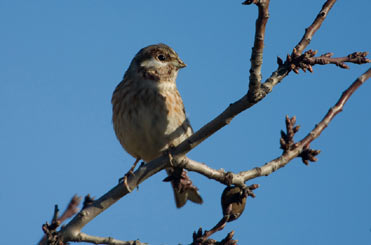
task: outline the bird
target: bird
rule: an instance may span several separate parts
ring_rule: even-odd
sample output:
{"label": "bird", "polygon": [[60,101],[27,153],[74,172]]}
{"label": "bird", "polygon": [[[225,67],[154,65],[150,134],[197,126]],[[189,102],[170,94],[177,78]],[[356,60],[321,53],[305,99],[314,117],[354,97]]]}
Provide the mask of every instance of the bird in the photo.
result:
{"label": "bird", "polygon": [[[116,87],[112,96],[112,120],[115,133],[124,150],[136,159],[131,169],[134,170],[136,164],[141,160],[147,163],[165,153],[169,149],[178,145],[193,134],[193,130],[187,117],[182,99],[176,85],[176,80],[179,70],[187,66],[172,48],[165,44],[159,43],[142,48],[135,56],[132,60],[121,81]],[[177,209],[184,206],[188,200],[198,204],[204,203],[197,187],[193,185],[185,170],[181,168],[166,168],[168,176],[164,181],[170,181],[172,185]]]}

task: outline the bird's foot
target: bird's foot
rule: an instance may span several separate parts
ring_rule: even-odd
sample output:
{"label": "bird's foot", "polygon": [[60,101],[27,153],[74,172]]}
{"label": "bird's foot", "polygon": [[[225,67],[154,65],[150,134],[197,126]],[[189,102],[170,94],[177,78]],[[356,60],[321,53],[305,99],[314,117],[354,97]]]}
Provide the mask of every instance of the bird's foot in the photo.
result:
{"label": "bird's foot", "polygon": [[124,176],[119,179],[119,183],[123,183],[127,190],[130,192],[132,191],[127,182],[127,178],[132,175],[134,175],[134,170],[137,164],[140,160],[140,158],[137,158],[136,160],[129,170]]}

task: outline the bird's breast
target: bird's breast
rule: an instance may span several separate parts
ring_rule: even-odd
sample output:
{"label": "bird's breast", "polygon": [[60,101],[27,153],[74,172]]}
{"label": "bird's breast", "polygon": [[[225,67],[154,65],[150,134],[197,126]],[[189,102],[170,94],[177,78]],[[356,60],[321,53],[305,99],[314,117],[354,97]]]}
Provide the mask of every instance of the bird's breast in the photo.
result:
{"label": "bird's breast", "polygon": [[121,105],[121,115],[115,118],[115,116],[113,121],[116,134],[126,151],[135,157],[139,157],[146,161],[150,161],[160,155],[162,151],[168,148],[169,144],[176,145],[190,135],[185,124],[187,122],[184,112],[182,100],[175,86],[169,85],[163,85],[160,88],[152,86],[137,88],[127,88],[128,92],[124,93],[125,97],[120,101]]}

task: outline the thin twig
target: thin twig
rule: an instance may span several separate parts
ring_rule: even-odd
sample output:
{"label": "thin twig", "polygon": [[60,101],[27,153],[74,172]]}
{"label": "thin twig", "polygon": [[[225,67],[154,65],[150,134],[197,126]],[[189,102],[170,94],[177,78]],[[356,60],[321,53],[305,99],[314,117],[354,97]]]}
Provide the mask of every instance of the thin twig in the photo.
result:
{"label": "thin twig", "polygon": [[309,44],[312,38],[315,33],[321,26],[326,17],[327,17],[328,13],[336,2],[336,0],[327,0],[324,5],[323,5],[321,10],[314,21],[305,31],[304,35],[300,41],[295,47],[293,52],[294,52],[299,55],[300,55]]}
{"label": "thin twig", "polygon": [[371,77],[371,68],[370,68],[354,82],[352,84],[349,88],[345,90],[340,98],[334,107],[332,107],[322,120],[315,127],[307,136],[294,145],[296,146],[287,151],[281,156],[267,163],[263,166],[244,172],[240,172],[237,176],[245,181],[261,176],[266,176],[270,174],[278,169],[283,167],[294,158],[299,156],[303,149],[310,144],[313,140],[317,138],[333,119],[339,112],[341,112],[345,104],[350,97],[354,92],[357,89],[368,79]]}
{"label": "thin twig", "polygon": [[[202,238],[203,234],[201,227],[198,231],[193,233],[193,243],[192,241],[191,245],[237,245],[238,240],[234,240],[233,238],[234,234],[234,231],[229,232],[226,237],[222,240],[220,242],[213,239],[208,239],[207,237],[203,237]],[[223,218],[222,220],[219,222],[223,222]]]}
{"label": "thin twig", "polygon": [[346,102],[354,92],[357,89],[369,78],[371,77],[371,68],[361,76],[347,89],[343,93],[341,97],[335,105],[329,111],[326,115],[307,136],[300,141],[294,144],[279,157],[259,167],[247,171],[243,171],[238,173],[226,172],[222,169],[220,170],[216,170],[203,163],[184,157],[181,160],[181,166],[190,171],[193,171],[224,184],[231,185],[231,184],[243,187],[246,181],[262,176],[267,176],[272,173],[288,164],[291,160],[299,156],[309,145],[314,139],[316,139],[338,113],[341,112]]}
{"label": "thin twig", "polygon": [[263,57],[264,41],[266,25],[269,17],[268,7],[269,9],[269,0],[258,0],[254,1],[248,0],[242,4],[248,5],[253,3],[258,6],[258,17],[256,23],[254,45],[252,49],[251,60],[250,58],[251,64],[250,70],[249,85],[249,91],[250,95],[248,97],[254,98],[255,97],[260,97],[255,95],[255,93],[259,92],[262,78],[261,72],[261,68],[263,61]]}
{"label": "thin twig", "polygon": [[316,138],[317,138],[328,125],[337,114],[342,111],[345,104],[354,92],[364,83],[371,77],[371,68],[369,68],[366,72],[359,77],[356,81],[354,81],[350,87],[342,93],[342,95],[335,105],[331,108],[330,109],[326,115],[321,121],[304,139],[299,142],[299,144],[304,145],[302,146],[308,145]]}
{"label": "thin twig", "polygon": [[[335,65],[345,69],[349,69],[349,66],[344,63],[348,62],[346,63],[362,64],[369,63],[371,62],[371,60],[366,58],[368,54],[368,52],[355,52],[353,53],[348,55],[344,57],[339,57],[333,58],[333,53],[327,53],[322,55],[318,57],[309,57],[304,59],[303,61],[304,63],[312,66],[317,64],[322,65],[331,64],[335,64]],[[314,54],[316,53],[315,51]]]}
{"label": "thin twig", "polygon": [[[335,4],[336,0],[327,0],[313,22],[306,30],[302,38],[293,50],[292,56],[299,56],[303,51],[309,44],[315,33],[320,27],[323,22],[327,16],[333,5]],[[289,74],[291,70],[291,66],[283,64],[283,62],[278,59],[279,66],[276,71],[275,70],[267,80],[262,84],[262,88],[265,92],[267,94],[271,92],[274,86],[275,86],[279,83]]]}
{"label": "thin twig", "polygon": [[[52,220],[52,224],[54,223],[59,225],[61,224],[66,220],[70,218],[75,215],[78,211],[78,207],[81,201],[81,197],[74,195],[71,199],[65,210],[62,215],[58,217],[59,210],[57,205],[56,204],[55,209]],[[40,245],[46,244],[46,236],[45,234],[39,242]],[[44,229],[46,228],[48,227],[44,227]]]}
{"label": "thin twig", "polygon": [[97,244],[116,245],[145,245],[149,243],[143,243],[138,240],[132,241],[123,241],[115,239],[111,237],[102,237],[94,236],[83,233],[79,233],[76,237],[76,239],[70,241],[81,242],[87,242]]}
{"label": "thin twig", "polygon": [[363,64],[370,63],[371,60],[367,58],[368,52],[355,52],[348,55],[344,57],[339,57],[333,58],[333,53],[326,53],[318,57],[315,57],[317,51],[309,50],[301,55],[288,55],[285,63],[278,57],[279,63],[293,71],[298,74],[301,68],[305,73],[307,69],[311,72],[313,72],[312,65],[321,65],[334,64],[343,69],[347,69],[350,67],[346,63]]}

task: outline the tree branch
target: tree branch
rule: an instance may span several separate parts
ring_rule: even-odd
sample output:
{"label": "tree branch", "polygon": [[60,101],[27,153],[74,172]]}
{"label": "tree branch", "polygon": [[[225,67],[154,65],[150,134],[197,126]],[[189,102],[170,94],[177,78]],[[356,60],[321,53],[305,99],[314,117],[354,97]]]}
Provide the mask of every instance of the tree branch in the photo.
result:
{"label": "tree branch", "polygon": [[269,16],[268,7],[269,9],[269,0],[247,0],[242,4],[248,5],[253,3],[258,6],[258,17],[256,21],[255,37],[254,41],[254,45],[252,49],[251,60],[250,58],[251,64],[249,82],[249,93],[248,97],[254,98],[260,96],[254,94],[260,91],[260,87],[262,78],[261,72],[261,68],[263,61],[264,38],[265,36],[266,23],[267,23]]}
{"label": "tree branch", "polygon": [[[169,164],[169,159],[165,155],[154,160],[149,164],[142,165],[135,171],[133,175],[129,175],[127,181],[127,185],[121,183],[117,185],[101,197],[83,209],[64,227],[63,227],[59,233],[60,236],[64,242],[73,241],[77,239],[80,232],[83,227],[98,215],[120,199],[124,196],[129,193],[134,189],[142,182],[153,175],[162,170]],[[128,186],[131,189],[127,189],[126,186]]]}
{"label": "tree branch", "polygon": [[80,233],[76,235],[76,240],[72,240],[70,241],[81,242],[87,242],[97,244],[119,245],[145,245],[148,243],[142,243],[139,241],[138,240],[134,241],[123,241],[115,239],[111,237],[104,237],[92,236],[84,233]]}
{"label": "tree branch", "polygon": [[278,64],[288,67],[296,73],[298,74],[301,68],[305,73],[307,69],[311,72],[313,72],[312,66],[317,64],[321,65],[334,64],[339,67],[345,69],[349,69],[349,66],[345,62],[349,63],[360,64],[370,63],[371,60],[367,58],[368,52],[355,52],[344,57],[332,58],[333,53],[326,53],[318,57],[314,57],[318,51],[308,50],[304,54],[300,55],[292,54],[294,55],[288,55],[284,65],[282,59],[278,57]]}
{"label": "tree branch", "polygon": [[[263,175],[267,175],[284,166],[291,160],[302,152],[304,148],[308,146],[311,141],[318,136],[323,129],[318,133],[317,127],[311,132],[310,136],[314,138],[306,138],[299,142],[299,146],[286,152],[280,157],[269,162],[263,166],[247,171],[243,171],[237,174],[230,173],[223,170],[215,170],[207,166],[184,157],[183,156],[217,131],[226,125],[238,114],[256,104],[272,91],[273,87],[277,85],[282,79],[288,75],[291,70],[290,66],[281,63],[277,69],[263,84],[259,85],[261,81],[261,62],[264,43],[264,37],[265,27],[268,17],[268,0],[253,0],[254,3],[258,3],[259,13],[257,24],[257,28],[251,61],[253,65],[251,75],[256,82],[250,82],[249,89],[247,94],[237,101],[231,104],[219,115],[175,148],[169,150],[170,155],[174,158],[174,163],[191,171],[198,172],[208,177],[227,185],[234,184],[238,186],[244,187],[246,181]],[[170,166],[168,153],[138,168],[133,175],[129,175],[127,179],[127,185],[119,184],[114,187],[107,193],[84,208],[58,233],[63,242],[74,241],[78,241],[82,236],[87,239],[95,239],[94,237],[81,233],[81,229],[94,218],[124,196],[129,193],[145,180],[165,168]],[[294,50],[296,53],[302,52],[309,43],[316,30],[318,29],[332,6],[336,1],[332,0],[328,0],[314,22],[307,30],[303,38],[299,43]],[[319,125],[327,125],[331,119]],[[110,238],[95,238],[97,240]]]}
{"label": "tree branch", "polygon": [[293,52],[299,55],[300,55],[309,44],[312,38],[315,33],[321,26],[321,25],[325,19],[327,17],[328,13],[336,2],[336,0],[327,0],[324,5],[323,5],[321,10],[312,24],[305,31],[304,35],[300,41],[295,47]]}
{"label": "tree branch", "polygon": [[308,145],[316,138],[317,138],[328,125],[337,114],[342,111],[345,104],[353,93],[364,83],[371,77],[371,68],[369,68],[366,72],[359,77],[356,81],[354,81],[350,87],[342,93],[342,95],[335,105],[331,108],[330,109],[326,115],[319,124],[317,124],[315,128],[303,139],[299,142],[299,145],[303,146],[307,146]]}
{"label": "tree branch", "polygon": [[[295,57],[299,56],[303,51],[309,44],[316,31],[319,29],[323,21],[324,21],[332,7],[335,4],[336,0],[327,0],[319,13],[312,24],[307,28],[302,38],[299,42],[294,48],[291,56]],[[279,65],[278,69],[272,73],[272,74],[264,83],[262,87],[266,94],[270,93],[275,85],[276,85],[282,81],[282,79],[286,77],[292,69],[290,65],[285,65],[279,57],[277,61]]]}
{"label": "tree branch", "polygon": [[[320,64],[318,65],[334,64],[342,68],[349,69],[349,66],[345,64],[345,62],[357,64],[361,64],[370,63],[371,61],[371,60],[366,58],[368,54],[368,52],[355,52],[347,56],[343,57],[332,58],[333,54],[334,53],[327,53],[322,55],[318,57],[309,57],[303,61],[308,64],[313,65]],[[312,53],[315,55],[316,51]]]}
{"label": "tree branch", "polygon": [[337,114],[342,111],[345,104],[350,97],[366,80],[370,78],[371,74],[371,68],[370,68],[354,82],[352,84],[349,88],[345,90],[340,98],[337,102],[329,111],[325,116],[315,127],[310,133],[295,145],[293,149],[287,151],[281,156],[267,163],[263,166],[255,169],[240,173],[243,177],[245,181],[261,176],[266,176],[270,174],[278,169],[283,167],[290,161],[294,158],[299,156],[303,149],[309,146],[310,143],[319,136]]}
{"label": "tree branch", "polygon": [[211,168],[205,164],[192,160],[186,157],[182,157],[181,166],[190,171],[193,171],[201,174],[207,177],[228,185],[235,185],[243,187],[246,181],[262,176],[267,176],[272,173],[288,164],[291,160],[299,156],[305,150],[309,149],[309,145],[313,140],[317,138],[339,112],[341,112],[345,104],[350,97],[365,81],[371,77],[371,68],[370,68],[345,90],[340,98],[324,117],[307,136],[300,141],[294,144],[290,148],[286,149],[281,156],[259,167],[257,167],[247,171],[243,171],[238,173],[226,172],[223,169],[217,170]]}
{"label": "tree branch", "polygon": [[[66,220],[70,218],[78,212],[78,207],[81,201],[81,197],[74,195],[71,199],[65,210],[61,216],[59,216],[59,210],[57,205],[56,204],[52,220],[52,225],[56,226],[54,230],[61,224]],[[50,236],[51,234],[49,230],[50,227],[47,222],[43,227],[44,232],[48,235]],[[47,236],[45,235],[44,235],[38,244],[46,244],[47,240]]]}

